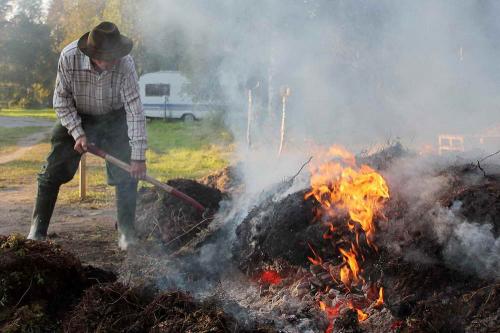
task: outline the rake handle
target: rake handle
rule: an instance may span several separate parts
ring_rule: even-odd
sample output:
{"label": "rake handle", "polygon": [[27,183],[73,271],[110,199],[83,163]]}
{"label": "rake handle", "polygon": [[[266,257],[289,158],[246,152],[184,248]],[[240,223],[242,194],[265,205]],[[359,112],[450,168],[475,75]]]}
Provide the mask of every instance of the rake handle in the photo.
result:
{"label": "rake handle", "polygon": [[[170,194],[188,203],[202,213],[205,211],[205,207],[191,197],[184,193],[167,184],[163,183],[152,177],[147,174],[143,180],[155,186],[160,188]],[[92,144],[88,144],[87,151],[97,156],[102,158],[116,166],[128,172],[131,170],[131,166],[117,158],[108,154],[99,148]]]}

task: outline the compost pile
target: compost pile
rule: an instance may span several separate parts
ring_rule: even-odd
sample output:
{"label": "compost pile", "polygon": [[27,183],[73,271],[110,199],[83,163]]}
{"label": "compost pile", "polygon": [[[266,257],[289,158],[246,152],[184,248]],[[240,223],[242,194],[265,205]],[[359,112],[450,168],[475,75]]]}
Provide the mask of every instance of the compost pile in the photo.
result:
{"label": "compost pile", "polygon": [[84,290],[97,283],[104,283],[116,280],[116,275],[90,266],[82,266],[79,260],[73,255],[63,250],[58,246],[49,242],[39,242],[28,240],[18,234],[7,236],[0,236],[0,332],[23,332],[32,331],[51,332],[56,331],[66,313],[78,300]]}
{"label": "compost pile", "polygon": [[214,304],[209,302],[200,303],[195,301],[191,296],[179,291],[164,292],[160,294],[147,287],[134,287],[126,286],[121,283],[95,285],[86,291],[80,302],[71,312],[63,324],[65,332],[94,332],[98,331],[113,332],[159,332],[163,333],[186,332],[267,332],[263,330],[249,331],[242,329],[234,319],[226,314]]}
{"label": "compost pile", "polygon": [[225,193],[233,193],[238,190],[239,187],[241,187],[243,182],[241,173],[239,170],[238,165],[230,165],[220,170],[210,174],[200,179],[200,183],[219,190]]}
{"label": "compost pile", "polygon": [[[408,158],[404,151],[391,149],[391,162],[387,163],[379,156],[364,157],[364,163],[376,161],[377,170],[359,168],[356,175],[349,173],[349,184],[338,187],[331,183],[319,188],[318,196],[314,197],[314,187],[286,195],[276,195],[255,207],[236,230],[237,240],[232,251],[240,268],[261,285],[259,304],[271,302],[287,323],[283,327],[295,326],[314,331],[331,332],[497,332],[500,328],[500,175],[498,165],[456,165],[451,167],[440,165],[420,173],[397,171],[403,168],[410,168],[411,164],[397,161]],[[337,199],[336,191],[354,184],[357,176],[376,179],[376,173],[387,180],[388,194],[372,189],[360,196],[365,199],[377,194],[368,214],[357,205],[355,212],[336,208],[346,204],[346,197],[338,201],[334,212],[319,201]],[[354,222],[371,214],[374,228]]]}
{"label": "compost pile", "polygon": [[193,180],[183,179],[176,179],[167,181],[167,184],[190,196],[201,204],[206,208],[205,212],[201,213],[193,207],[181,200],[160,190],[153,188],[141,188],[136,223],[143,238],[152,237],[161,241],[167,251],[173,251],[187,244],[192,240],[212,222],[214,213],[218,210],[219,204],[224,198],[223,193],[218,189],[204,185]]}
{"label": "compost pile", "polygon": [[[333,150],[337,156],[318,166],[311,166],[310,184],[297,191],[288,183],[271,187],[250,211],[240,214],[234,196],[216,189],[217,175],[210,178],[211,187],[188,179],[168,182],[209,208],[208,214],[201,214],[178,199],[153,189],[142,189],[137,217],[144,244],[129,252],[121,272],[134,283],[117,282],[112,273],[81,265],[77,258],[49,242],[28,241],[18,236],[0,237],[0,330],[8,332],[36,331],[43,332],[63,331],[72,332],[104,331],[109,332],[418,332],[499,332],[500,325],[500,166],[493,165],[436,163],[419,165],[419,160],[398,146],[359,159],[340,149]],[[161,245],[153,250],[148,244],[152,241]],[[194,291],[199,300],[185,291]]]}
{"label": "compost pile", "polygon": [[112,273],[89,266],[83,266],[76,257],[52,243],[27,240],[20,235],[0,236],[0,332],[7,332],[173,332],[270,332],[264,329],[256,330],[245,330],[240,327],[235,319],[225,313],[215,303],[208,301],[201,303],[196,301],[188,294],[178,291],[160,291],[152,286],[130,286],[116,281],[116,276]]}

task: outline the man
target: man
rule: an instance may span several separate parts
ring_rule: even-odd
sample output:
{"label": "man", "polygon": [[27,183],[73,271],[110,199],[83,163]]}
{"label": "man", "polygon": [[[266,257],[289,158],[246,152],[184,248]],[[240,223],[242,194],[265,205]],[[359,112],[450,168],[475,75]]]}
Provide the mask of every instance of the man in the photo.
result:
{"label": "man", "polygon": [[127,245],[136,242],[136,237],[134,225],[138,179],[142,178],[146,175],[145,152],[147,146],[144,113],[140,98],[137,77],[132,57],[128,55],[134,43],[128,38],[120,34],[118,28],[112,22],[103,22],[64,48],[60,56],[53,102],[58,120],[52,132],[51,143],[52,147],[46,162],[38,176],[38,189],[33,214],[32,223],[28,239],[44,240],[47,235],[48,226],[53,212],[60,186],[73,178],[77,170],[81,155],[87,150],[87,144],[92,143],[111,154],[131,164],[131,173],[124,171],[108,163],[106,164],[108,184],[115,186],[118,227],[120,233],[119,244],[122,249],[126,249]]}

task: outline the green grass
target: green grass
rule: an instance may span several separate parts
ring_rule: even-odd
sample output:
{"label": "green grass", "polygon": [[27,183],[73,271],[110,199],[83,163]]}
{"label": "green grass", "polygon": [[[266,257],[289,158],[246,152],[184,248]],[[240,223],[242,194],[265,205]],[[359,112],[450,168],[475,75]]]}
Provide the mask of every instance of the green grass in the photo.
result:
{"label": "green grass", "polygon": [[[175,178],[187,178],[196,179],[227,166],[230,153],[233,148],[231,135],[224,127],[216,126],[209,121],[190,123],[152,121],[147,124],[149,147],[147,154],[148,173],[164,181]],[[48,139],[32,147],[29,153],[18,160],[0,165],[0,188],[16,187],[36,182],[36,174],[40,169],[50,148]],[[110,204],[114,195],[112,187],[106,185],[104,162],[99,158],[89,155],[87,159],[88,198],[83,202],[93,207]],[[79,202],[78,174],[72,181],[64,185],[60,193],[60,202]],[[26,136],[30,130],[24,129]],[[17,141],[9,138],[4,141]]]}
{"label": "green grass", "polygon": [[148,168],[152,176],[157,177],[163,181],[174,178],[199,178],[226,166],[231,150],[232,135],[225,128],[211,126],[210,122],[180,123],[182,122],[167,123],[157,120],[149,123],[147,128],[148,132],[149,149],[147,153],[147,158]]}
{"label": "green grass", "polygon": [[33,109],[11,108],[6,108],[4,109],[0,109],[0,116],[17,117],[27,117],[38,118],[49,119],[53,120],[56,119],[56,114],[52,108]]}

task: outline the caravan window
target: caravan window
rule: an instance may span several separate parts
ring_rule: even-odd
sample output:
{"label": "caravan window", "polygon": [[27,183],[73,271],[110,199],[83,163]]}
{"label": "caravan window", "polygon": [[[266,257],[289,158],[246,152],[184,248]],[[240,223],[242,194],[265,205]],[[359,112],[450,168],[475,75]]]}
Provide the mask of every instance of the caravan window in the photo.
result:
{"label": "caravan window", "polygon": [[170,84],[146,84],[145,87],[145,92],[146,96],[170,96]]}

